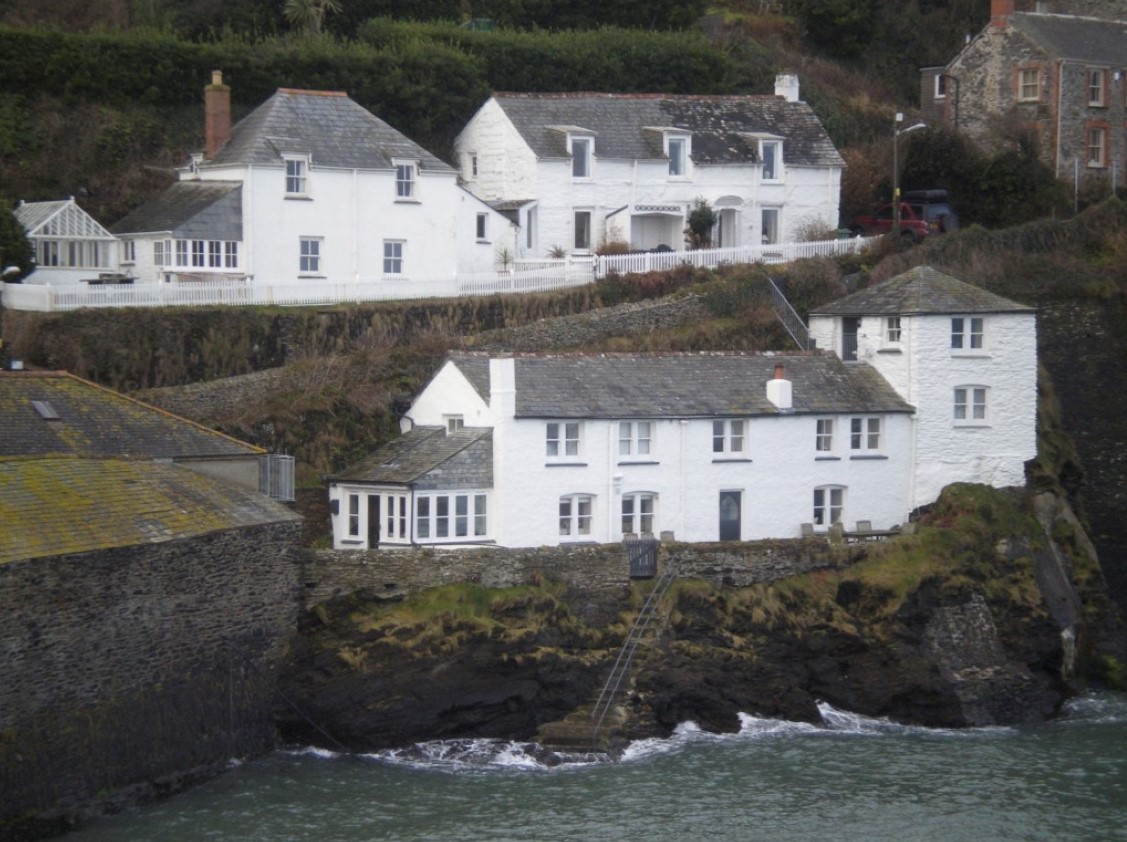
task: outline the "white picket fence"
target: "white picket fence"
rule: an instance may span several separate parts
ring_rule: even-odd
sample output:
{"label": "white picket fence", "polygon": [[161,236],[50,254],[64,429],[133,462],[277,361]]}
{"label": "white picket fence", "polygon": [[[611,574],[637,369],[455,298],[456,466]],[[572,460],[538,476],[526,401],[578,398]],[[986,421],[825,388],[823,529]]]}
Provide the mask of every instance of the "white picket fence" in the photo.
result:
{"label": "white picket fence", "polygon": [[207,306],[315,306],[339,303],[476,296],[546,291],[588,284],[607,275],[665,271],[685,265],[712,269],[725,264],[781,263],[805,257],[826,256],[859,251],[871,240],[852,239],[739,248],[550,259],[517,260],[510,269],[495,272],[441,277],[385,277],[376,279],[340,281],[331,279],[273,283],[256,279],[235,281],[183,281],[168,283],[40,285],[36,284],[0,284],[0,301],[3,307],[15,310],[54,312],[91,308]]}

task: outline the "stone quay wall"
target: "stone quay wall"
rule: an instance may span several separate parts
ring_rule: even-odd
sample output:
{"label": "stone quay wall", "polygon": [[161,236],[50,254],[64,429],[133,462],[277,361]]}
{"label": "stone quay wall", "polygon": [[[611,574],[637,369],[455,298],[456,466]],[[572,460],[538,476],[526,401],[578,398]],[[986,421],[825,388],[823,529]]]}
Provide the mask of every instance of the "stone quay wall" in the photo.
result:
{"label": "stone quay wall", "polygon": [[0,838],[21,838],[14,825],[26,815],[61,822],[176,788],[222,767],[233,757],[258,755],[274,747],[273,707],[276,669],[297,624],[297,565],[292,551],[301,525],[290,522],[210,534],[192,539],[0,565],[0,631],[4,660],[0,694]]}

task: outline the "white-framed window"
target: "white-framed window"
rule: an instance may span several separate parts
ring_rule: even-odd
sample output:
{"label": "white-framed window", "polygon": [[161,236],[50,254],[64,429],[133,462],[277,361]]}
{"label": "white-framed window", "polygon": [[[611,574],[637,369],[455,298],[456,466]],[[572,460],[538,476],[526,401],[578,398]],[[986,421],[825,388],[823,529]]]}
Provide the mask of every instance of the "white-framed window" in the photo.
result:
{"label": "white-framed window", "polygon": [[582,424],[576,420],[568,422],[548,422],[545,427],[546,433],[546,456],[550,459],[571,459],[578,458],[580,454]]}
{"label": "white-framed window", "polygon": [[304,274],[319,274],[321,270],[322,244],[322,237],[300,237],[299,242],[299,273]]}
{"label": "white-framed window", "polygon": [[396,176],[396,200],[410,200],[416,198],[417,164],[413,162],[395,162]]}
{"label": "white-framed window", "polygon": [[591,247],[591,225],[592,213],[588,210],[578,210],[574,212],[574,249],[580,251],[589,251]]}
{"label": "white-framed window", "polygon": [[133,263],[136,259],[136,241],[131,239],[122,240],[122,263]]}
{"label": "white-framed window", "polygon": [[486,493],[469,492],[465,493],[445,493],[418,495],[415,500],[415,539],[432,541],[485,538],[488,534],[488,497]]}
{"label": "white-framed window", "polygon": [[879,451],[881,446],[881,419],[877,417],[855,417],[850,419],[850,449],[854,452],[870,452]]}
{"label": "white-framed window", "polygon": [[404,541],[409,538],[407,531],[407,515],[408,501],[406,495],[383,495],[383,509],[385,513],[385,530],[382,537],[386,540]]}
{"label": "white-framed window", "polygon": [[238,268],[238,241],[224,241],[224,268]]}
{"label": "white-framed window", "polygon": [[584,494],[572,494],[559,497],[558,519],[559,529],[559,535],[566,537],[583,537],[590,536],[592,530],[593,496]]}
{"label": "white-framed window", "polygon": [[452,433],[464,429],[464,417],[461,415],[448,415],[444,417],[447,433]]}
{"label": "white-framed window", "polygon": [[745,440],[746,422],[742,419],[717,419],[712,421],[712,452],[718,454],[743,454],[745,450]]}
{"label": "white-framed window", "polygon": [[471,153],[470,158],[470,172],[471,178],[475,178],[479,175],[478,161],[478,157],[476,153]]}
{"label": "white-framed window", "polygon": [[383,246],[383,274],[401,274],[403,271],[404,241],[396,240],[385,240]]}
{"label": "white-framed window", "polygon": [[674,178],[685,177],[688,173],[688,138],[672,136],[667,140],[668,168],[668,175]]}
{"label": "white-framed window", "polygon": [[1088,72],[1088,105],[1091,107],[1105,107],[1107,104],[1107,82],[1108,74],[1106,69],[1102,68],[1090,68]]}
{"label": "white-framed window", "polygon": [[154,265],[160,267],[170,264],[172,260],[171,241],[158,240],[153,242],[153,253]]}
{"label": "white-framed window", "polygon": [[653,423],[648,421],[621,421],[618,426],[618,453],[620,457],[627,456],[648,456],[652,455],[653,439]]}
{"label": "white-framed window", "polygon": [[987,424],[988,418],[988,387],[968,385],[955,387],[953,395],[953,419],[956,425],[974,426]]}
{"label": "white-framed window", "polygon": [[189,245],[188,241],[184,240],[175,240],[175,266],[185,266],[189,265],[188,261]]}
{"label": "white-framed window", "polygon": [[1041,72],[1039,68],[1023,68],[1018,70],[1016,83],[1017,87],[1017,100],[1023,102],[1036,101],[1040,99],[1041,79]]}
{"label": "white-framed window", "polygon": [[1107,163],[1107,152],[1108,146],[1107,142],[1108,132],[1106,128],[1098,126],[1090,126],[1087,131],[1087,166],[1092,167],[1104,167]]}
{"label": "white-framed window", "polygon": [[934,83],[934,98],[938,100],[946,98],[947,90],[947,78],[945,74],[940,73],[935,76]]}
{"label": "white-framed window", "polygon": [[592,152],[593,142],[591,138],[584,138],[576,137],[571,139],[572,171],[572,177],[576,179],[589,179],[592,174]]}
{"label": "white-framed window", "polygon": [[289,157],[285,159],[285,196],[308,196],[308,162],[306,158]]}
{"label": "white-framed window", "polygon": [[760,157],[762,164],[762,170],[761,177],[763,181],[782,181],[782,142],[777,140],[760,140]]}
{"label": "white-framed window", "polygon": [[956,350],[981,350],[984,346],[984,319],[980,317],[952,317],[951,322],[951,349]]}
{"label": "white-framed window", "polygon": [[349,537],[356,537],[360,535],[360,494],[348,494],[348,513],[347,529]]}
{"label": "white-framed window", "polygon": [[762,208],[761,213],[761,240],[763,245],[776,244],[780,241],[780,208]]}
{"label": "white-framed window", "polygon": [[828,526],[832,524],[843,522],[845,494],[845,488],[840,486],[822,486],[814,489],[813,496],[813,522],[815,526]]}
{"label": "white-framed window", "polygon": [[902,335],[902,325],[900,316],[887,316],[885,323],[885,336],[887,344],[900,344]]}
{"label": "white-framed window", "polygon": [[623,534],[654,534],[657,495],[649,492],[637,492],[623,495],[621,501],[621,530]]}
{"label": "white-framed window", "polygon": [[816,419],[816,452],[823,453],[829,453],[833,451],[834,418]]}
{"label": "white-framed window", "polygon": [[484,213],[476,213],[476,220],[475,233],[476,239],[480,242],[487,241],[488,235],[488,214]]}
{"label": "white-framed window", "polygon": [[201,240],[191,240],[191,263],[192,267],[205,267],[205,241]]}
{"label": "white-framed window", "polygon": [[222,241],[207,241],[207,264],[209,268],[222,268],[223,260]]}

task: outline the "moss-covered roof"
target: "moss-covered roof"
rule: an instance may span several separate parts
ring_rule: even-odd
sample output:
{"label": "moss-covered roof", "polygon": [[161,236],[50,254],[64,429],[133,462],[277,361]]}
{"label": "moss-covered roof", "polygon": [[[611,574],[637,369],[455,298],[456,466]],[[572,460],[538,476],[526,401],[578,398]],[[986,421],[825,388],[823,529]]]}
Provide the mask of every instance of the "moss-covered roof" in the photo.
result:
{"label": "moss-covered roof", "polygon": [[174,459],[235,457],[262,454],[264,450],[64,372],[6,372],[0,372],[0,458],[11,456],[76,456],[90,458]]}
{"label": "moss-covered roof", "polygon": [[182,467],[163,462],[61,458],[0,459],[0,564],[29,559],[81,553],[95,550],[178,540],[236,528],[299,520],[300,516],[261,494],[229,485]]}
{"label": "moss-covered roof", "polygon": [[1033,308],[1017,303],[927,266],[917,266],[899,275],[812,310],[809,315],[938,315],[968,313],[1034,313]]}

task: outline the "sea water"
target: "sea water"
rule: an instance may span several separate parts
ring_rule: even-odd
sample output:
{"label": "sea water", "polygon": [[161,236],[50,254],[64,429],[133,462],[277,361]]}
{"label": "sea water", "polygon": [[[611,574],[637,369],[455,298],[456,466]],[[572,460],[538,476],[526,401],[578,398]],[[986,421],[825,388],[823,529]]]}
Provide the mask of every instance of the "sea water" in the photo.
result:
{"label": "sea water", "polygon": [[942,730],[897,725],[822,707],[823,726],[744,717],[739,734],[713,736],[686,722],[670,739],[634,742],[618,760],[581,755],[554,766],[535,745],[486,740],[440,741],[368,755],[345,755],[310,749],[277,752],[257,762],[233,765],[225,775],[179,796],[97,821],[68,836],[68,840],[318,840],[695,840],[983,840],[1127,840],[1127,695],[1106,694],[1075,699],[1055,721],[1031,727]]}

